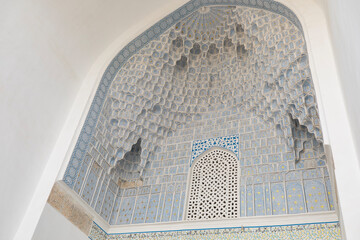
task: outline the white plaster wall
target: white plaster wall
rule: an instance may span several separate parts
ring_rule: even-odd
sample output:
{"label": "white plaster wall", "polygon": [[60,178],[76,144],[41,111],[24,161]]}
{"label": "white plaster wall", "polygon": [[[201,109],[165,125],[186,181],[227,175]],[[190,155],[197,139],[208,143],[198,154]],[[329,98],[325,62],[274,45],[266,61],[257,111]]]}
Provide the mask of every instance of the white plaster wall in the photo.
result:
{"label": "white plaster wall", "polygon": [[328,0],[324,2],[325,12],[327,16],[332,42],[339,75],[341,82],[342,89],[345,99],[347,107],[347,111],[351,125],[352,132],[355,140],[357,154],[360,155],[360,98],[359,94],[360,90],[360,19],[359,11],[360,7],[360,2],[355,0],[349,0],[345,2],[334,0]]}
{"label": "white plaster wall", "polygon": [[48,239],[55,240],[88,240],[88,236],[81,231],[54,208],[50,204],[46,204],[33,236],[31,240],[50,240]]}
{"label": "white plaster wall", "polygon": [[[30,239],[45,203],[50,190],[64,158],[65,152],[54,146],[68,146],[69,131],[64,139],[59,137],[66,121],[77,126],[79,118],[71,118],[69,114],[82,84],[92,89],[94,84],[87,85],[90,68],[105,49],[119,36],[140,24],[138,19],[154,24],[163,9],[170,8],[174,9],[185,1],[177,0],[169,3],[165,0],[130,0],[79,0],[75,1],[67,0],[21,0],[2,2],[0,10],[0,105],[1,112],[0,125],[0,144],[1,148],[0,187],[1,196],[0,201],[0,239]],[[100,66],[108,64],[107,58]],[[84,107],[78,111],[81,116]],[[82,100],[87,101],[87,96]]]}
{"label": "white plaster wall", "polygon": [[[358,197],[359,187],[359,172],[360,150],[360,99],[359,95],[360,89],[360,29],[360,16],[358,12],[360,5],[358,1],[351,0],[344,2],[333,0],[322,0],[322,6],[326,15],[332,42],[333,49],[342,91],[346,105],[346,111],[349,119],[349,123],[353,139],[353,146],[357,153],[357,165],[354,159],[344,159],[343,165],[336,172],[338,179],[341,178],[349,184],[345,186],[339,186],[342,192],[345,187],[351,201],[345,204],[340,191],[341,208],[344,219],[344,224],[346,231],[347,239],[358,239],[360,236],[360,229],[356,232],[348,229],[356,229],[359,225],[359,212],[351,210],[352,206],[356,206],[359,201]],[[355,170],[346,172],[345,168],[352,168],[356,168]],[[344,170],[343,174],[339,173],[342,170]],[[358,182],[355,185],[351,182]],[[353,174],[356,171],[358,175]]]}

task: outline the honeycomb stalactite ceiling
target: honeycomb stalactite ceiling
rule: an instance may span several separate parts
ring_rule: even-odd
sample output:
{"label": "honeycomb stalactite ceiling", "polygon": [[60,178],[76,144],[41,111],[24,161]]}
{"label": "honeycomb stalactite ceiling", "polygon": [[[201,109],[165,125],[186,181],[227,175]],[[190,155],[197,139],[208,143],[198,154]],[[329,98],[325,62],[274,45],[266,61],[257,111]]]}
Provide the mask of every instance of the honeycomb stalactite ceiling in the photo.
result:
{"label": "honeycomb stalactite ceiling", "polygon": [[[119,71],[110,88],[102,111],[111,129],[111,134],[106,136],[115,150],[110,162],[113,167],[122,159],[136,141],[141,138],[141,160],[132,165],[140,174],[151,156],[165,139],[176,131],[177,126],[190,121],[206,112],[216,112],[220,109],[240,109],[254,113],[268,123],[278,125],[282,131],[289,147],[294,147],[291,124],[294,118],[312,134],[318,142],[322,143],[322,134],[304,39],[300,30],[285,17],[263,10],[234,6],[209,6],[201,8],[174,25],[133,55]],[[111,171],[115,178],[121,177],[119,171]]]}
{"label": "honeycomb stalactite ceiling", "polygon": [[131,181],[136,180],[140,178],[140,173],[139,168],[141,149],[141,138],[139,138],[136,143],[132,146],[130,151],[126,153],[125,154],[123,158],[119,161],[117,161],[115,167],[111,169],[111,173],[115,171],[120,177],[119,181]]}
{"label": "honeycomb stalactite ceiling", "polygon": [[[322,142],[322,136],[315,94],[301,25],[294,14],[284,6],[271,0],[192,0],[160,21],[136,38],[117,54],[104,73],[63,178],[64,182],[110,225],[153,223],[207,219],[232,218],[230,215],[224,216],[217,210],[208,216],[202,210],[219,206],[210,201],[218,193],[203,195],[217,187],[208,183],[214,176],[200,167],[193,173],[198,158],[215,147],[229,152],[237,169],[238,178],[228,170],[223,172],[229,176],[236,182],[237,190],[231,189],[235,201],[230,204],[239,208],[233,218],[257,216],[288,214],[302,214],[334,210],[336,205]],[[192,185],[205,184],[204,190],[193,204],[189,204],[189,193]],[[196,184],[188,178],[202,171],[210,178],[201,177]],[[189,207],[208,200],[201,208],[189,215]],[[212,171],[216,164],[226,166],[225,161],[206,167]],[[221,206],[228,206],[224,201]]]}

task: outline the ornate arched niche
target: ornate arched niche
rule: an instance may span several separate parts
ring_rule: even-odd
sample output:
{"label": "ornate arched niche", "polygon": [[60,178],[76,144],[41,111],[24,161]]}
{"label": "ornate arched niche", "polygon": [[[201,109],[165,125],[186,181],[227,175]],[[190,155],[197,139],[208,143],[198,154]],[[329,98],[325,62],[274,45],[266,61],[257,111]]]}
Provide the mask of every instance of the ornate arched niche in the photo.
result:
{"label": "ornate arched niche", "polygon": [[[223,140],[225,149],[229,140],[238,150],[241,174],[240,189],[240,216],[292,214],[335,210],[323,146],[322,133],[307,51],[301,26],[295,15],[286,7],[274,1],[262,0],[193,0],[166,17],[132,41],[116,55],[104,74],[100,83],[66,171],[62,180],[110,224],[125,224],[182,221],[188,173],[195,142],[203,138],[210,145]],[[205,150],[204,142],[200,142],[196,151]],[[216,215],[207,218],[220,217]]]}
{"label": "ornate arched niche", "polygon": [[213,147],[196,158],[190,170],[190,176],[188,193],[186,205],[186,220],[201,220],[224,219],[232,219],[240,217],[240,167],[239,162],[235,154],[225,149]]}

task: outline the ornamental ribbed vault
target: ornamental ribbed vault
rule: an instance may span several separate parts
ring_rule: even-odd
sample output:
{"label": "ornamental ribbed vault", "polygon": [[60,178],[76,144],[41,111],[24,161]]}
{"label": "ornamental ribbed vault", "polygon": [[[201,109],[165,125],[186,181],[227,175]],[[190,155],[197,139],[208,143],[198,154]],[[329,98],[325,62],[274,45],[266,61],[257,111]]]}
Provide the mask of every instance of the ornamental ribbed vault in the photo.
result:
{"label": "ornamental ribbed vault", "polygon": [[[193,0],[159,22],[135,39],[114,58],[103,77],[65,174],[63,181],[111,225],[182,221],[186,212],[186,192],[189,188],[188,177],[193,160],[212,147],[219,147],[234,154],[233,159],[239,167],[236,180],[236,202],[238,209],[235,217],[304,213],[334,210],[335,203],[322,142],[322,134],[313,83],[310,71],[306,46],[300,25],[289,9],[273,1],[261,0],[256,1],[234,0],[232,6],[223,5],[228,0],[217,0],[218,5],[210,5],[214,0]],[[207,218],[220,218],[214,209],[214,214]],[[191,219],[201,219],[194,213]]]}
{"label": "ornamental ribbed vault", "polygon": [[131,168],[111,172],[118,177],[129,180],[139,177],[149,157],[170,133],[175,132],[178,125],[193,120],[203,113],[214,112],[226,108],[231,109],[236,108],[255,113],[266,122],[278,125],[283,131],[290,147],[294,147],[290,122],[293,117],[321,142],[322,138],[319,119],[303,35],[293,24],[284,17],[261,10],[239,7],[203,7],[175,25],[142,49],[136,54],[122,67],[110,89],[103,112],[108,121],[109,131],[108,139],[115,150],[113,156],[108,156],[111,167],[118,162],[117,169],[122,169],[121,160],[124,155],[139,138],[143,138],[141,157],[141,162]]}

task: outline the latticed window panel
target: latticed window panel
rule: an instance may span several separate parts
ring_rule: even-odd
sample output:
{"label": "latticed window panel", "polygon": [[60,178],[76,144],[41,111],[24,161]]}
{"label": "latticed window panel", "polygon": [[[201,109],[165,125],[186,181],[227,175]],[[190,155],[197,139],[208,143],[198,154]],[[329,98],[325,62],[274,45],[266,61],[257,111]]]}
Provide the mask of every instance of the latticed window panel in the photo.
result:
{"label": "latticed window panel", "polygon": [[186,220],[196,220],[219,219],[235,218],[239,217],[239,164],[235,155],[220,149],[214,149],[201,156],[194,163],[191,173],[191,178],[188,196]]}

